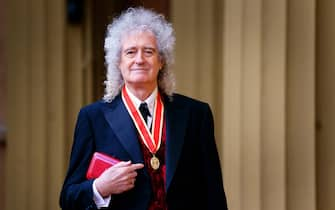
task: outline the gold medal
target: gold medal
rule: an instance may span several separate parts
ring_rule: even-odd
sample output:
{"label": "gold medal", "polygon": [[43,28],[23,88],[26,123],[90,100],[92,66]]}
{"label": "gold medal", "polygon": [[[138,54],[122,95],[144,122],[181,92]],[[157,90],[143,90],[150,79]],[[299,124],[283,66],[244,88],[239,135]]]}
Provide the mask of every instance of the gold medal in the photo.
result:
{"label": "gold medal", "polygon": [[150,160],[151,167],[155,170],[157,170],[159,168],[160,164],[160,162],[158,158],[154,155],[153,156]]}

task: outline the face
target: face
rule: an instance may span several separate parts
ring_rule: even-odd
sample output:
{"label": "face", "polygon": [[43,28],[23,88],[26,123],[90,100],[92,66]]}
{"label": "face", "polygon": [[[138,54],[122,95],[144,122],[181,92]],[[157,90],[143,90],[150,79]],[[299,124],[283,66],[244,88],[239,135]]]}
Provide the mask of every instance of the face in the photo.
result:
{"label": "face", "polygon": [[155,36],[151,32],[147,31],[140,32],[135,32],[131,33],[124,38],[123,38],[122,42],[121,57],[119,67],[124,80],[127,86],[134,88],[139,87],[144,87],[149,89],[153,89],[157,84],[157,77],[159,71],[163,66],[159,56],[156,40]]}

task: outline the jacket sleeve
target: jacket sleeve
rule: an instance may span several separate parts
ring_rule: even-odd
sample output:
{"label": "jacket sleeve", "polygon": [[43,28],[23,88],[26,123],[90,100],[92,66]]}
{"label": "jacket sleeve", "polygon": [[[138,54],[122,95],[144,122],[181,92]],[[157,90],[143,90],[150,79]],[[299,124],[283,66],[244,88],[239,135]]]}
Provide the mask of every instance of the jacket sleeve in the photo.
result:
{"label": "jacket sleeve", "polygon": [[67,173],[60,196],[60,204],[61,208],[65,210],[88,209],[97,209],[93,200],[93,187],[92,189],[93,180],[86,180],[86,172],[92,155],[95,147],[94,144],[94,138],[91,119],[90,121],[87,111],[83,108],[78,115],[77,121],[75,129],[74,138],[70,159],[69,167]]}
{"label": "jacket sleeve", "polygon": [[214,130],[214,122],[212,113],[210,108],[207,103],[204,113],[203,119],[201,125],[201,139],[205,139],[202,142],[202,156],[205,162],[203,171],[207,188],[206,198],[207,200],[207,209],[212,210],[216,209],[225,210],[227,209],[227,205],[226,198],[223,185],[223,179],[221,170],[220,161],[215,141]]}

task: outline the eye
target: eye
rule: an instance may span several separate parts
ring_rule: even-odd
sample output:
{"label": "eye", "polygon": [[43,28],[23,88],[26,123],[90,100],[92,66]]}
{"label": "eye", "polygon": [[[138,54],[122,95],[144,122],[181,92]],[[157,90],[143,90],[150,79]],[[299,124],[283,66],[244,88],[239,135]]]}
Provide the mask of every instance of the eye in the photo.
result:
{"label": "eye", "polygon": [[125,55],[128,57],[134,57],[136,53],[136,50],[130,49],[132,50],[127,50],[125,51]]}
{"label": "eye", "polygon": [[145,56],[148,57],[152,56],[154,54],[154,50],[152,49],[145,49],[144,52]]}

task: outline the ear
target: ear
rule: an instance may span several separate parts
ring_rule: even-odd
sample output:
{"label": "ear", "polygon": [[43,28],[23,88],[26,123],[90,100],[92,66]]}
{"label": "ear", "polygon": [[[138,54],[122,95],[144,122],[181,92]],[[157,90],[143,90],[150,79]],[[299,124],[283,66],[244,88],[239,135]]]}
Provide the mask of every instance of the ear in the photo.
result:
{"label": "ear", "polygon": [[161,59],[160,63],[161,63],[159,70],[162,70],[164,68],[165,62]]}

